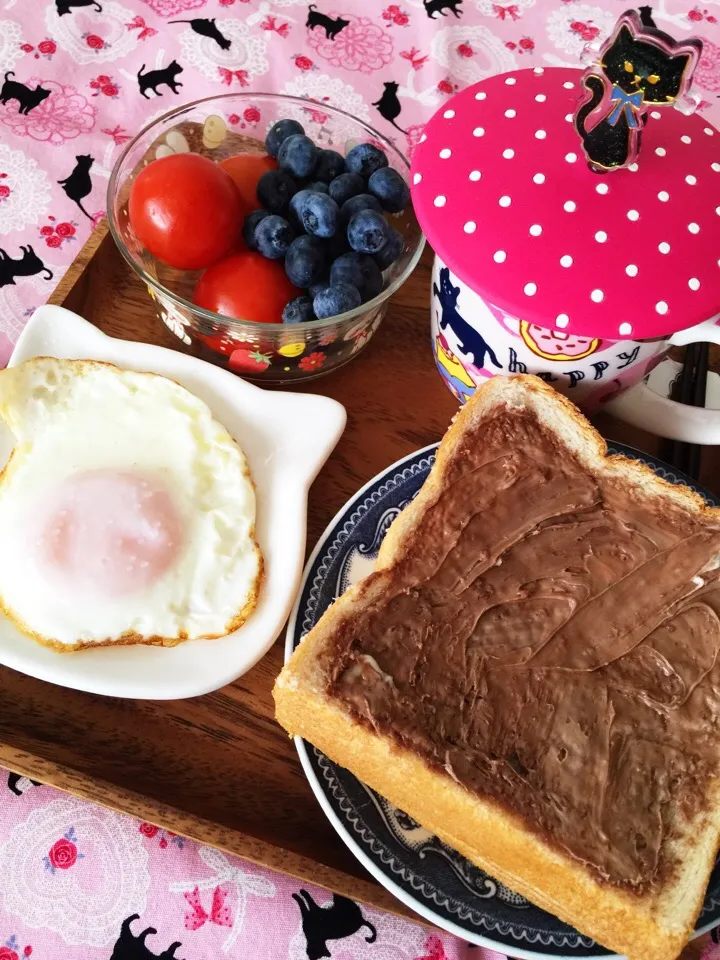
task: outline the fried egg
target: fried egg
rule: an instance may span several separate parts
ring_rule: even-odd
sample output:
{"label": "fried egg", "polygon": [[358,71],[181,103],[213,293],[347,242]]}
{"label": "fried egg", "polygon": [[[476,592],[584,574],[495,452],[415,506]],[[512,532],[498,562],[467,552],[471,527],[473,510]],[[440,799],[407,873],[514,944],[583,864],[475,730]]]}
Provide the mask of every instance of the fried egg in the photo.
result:
{"label": "fried egg", "polygon": [[91,645],[118,643],[175,644],[187,639],[223,636],[239,628],[255,607],[262,574],[262,558],[254,537],[256,496],[243,451],[200,399],[178,384],[159,375],[132,372],[98,361],[39,358],[0,372],[0,413],[15,436],[15,446],[0,479],[0,607],[23,632],[59,650],[68,651]]}

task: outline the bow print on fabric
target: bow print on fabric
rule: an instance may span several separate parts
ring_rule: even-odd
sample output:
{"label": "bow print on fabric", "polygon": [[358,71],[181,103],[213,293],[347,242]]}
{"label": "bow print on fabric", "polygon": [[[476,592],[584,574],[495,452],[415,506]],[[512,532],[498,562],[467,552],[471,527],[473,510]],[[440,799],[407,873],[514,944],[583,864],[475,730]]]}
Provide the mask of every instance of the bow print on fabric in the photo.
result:
{"label": "bow print on fabric", "polygon": [[[190,909],[185,916],[186,929],[199,930],[206,922],[230,928],[230,933],[221,948],[224,954],[229,951],[241,932],[246,915],[248,895],[272,899],[276,894],[275,885],[264,877],[249,873],[239,867],[234,866],[231,860],[220,851],[207,847],[200,847],[199,856],[214,875],[208,878],[170,883],[169,891],[183,893]],[[225,902],[233,886],[237,896],[237,902],[234,920]],[[213,896],[209,914],[201,903],[201,891],[213,890]]]}
{"label": "bow print on fabric", "polygon": [[225,902],[228,893],[220,886],[215,887],[213,892],[212,903],[209,913],[203,908],[198,887],[197,886],[190,892],[185,892],[184,896],[191,910],[185,915],[185,925],[188,930],[198,930],[207,922],[221,926],[232,927],[232,920],[229,909]]}
{"label": "bow print on fabric", "polygon": [[492,8],[494,15],[498,17],[502,20],[505,20],[508,16],[513,20],[518,20],[521,15],[517,5],[512,5],[504,6],[493,3]]}
{"label": "bow print on fabric", "polygon": [[155,29],[147,25],[143,17],[137,14],[126,26],[129,30],[138,30],[137,40],[144,40],[157,35],[158,31]]}

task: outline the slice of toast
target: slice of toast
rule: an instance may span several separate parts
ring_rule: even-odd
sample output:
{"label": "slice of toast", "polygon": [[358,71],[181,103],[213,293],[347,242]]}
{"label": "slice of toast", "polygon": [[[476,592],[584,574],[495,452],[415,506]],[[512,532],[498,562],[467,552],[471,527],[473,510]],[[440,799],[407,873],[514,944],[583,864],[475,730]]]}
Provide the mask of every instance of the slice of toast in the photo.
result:
{"label": "slice of toast", "polygon": [[720,510],[709,509],[690,488],[668,484],[639,462],[607,454],[606,445],[571,403],[533,376],[490,379],[459,413],[441,445],[433,468],[420,493],[395,521],[385,537],[375,572],[343,594],[304,639],[279,676],[274,691],[277,719],[291,735],[301,735],[494,877],[607,947],[637,960],[673,960],[693,931],[720,841],[720,742],[716,734],[720,720]]}

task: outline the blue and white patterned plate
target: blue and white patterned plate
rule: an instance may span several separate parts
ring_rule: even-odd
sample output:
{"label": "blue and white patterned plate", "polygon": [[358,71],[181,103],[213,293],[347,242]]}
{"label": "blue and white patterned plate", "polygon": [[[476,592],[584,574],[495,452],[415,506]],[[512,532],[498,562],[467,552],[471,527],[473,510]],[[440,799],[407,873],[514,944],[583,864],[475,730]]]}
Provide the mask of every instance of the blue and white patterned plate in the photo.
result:
{"label": "blue and white patterned plate", "polygon": [[[345,843],[375,878],[403,902],[431,922],[472,943],[509,952],[513,957],[564,960],[581,957],[608,958],[614,955],[494,880],[355,778],[300,738],[295,738],[302,764],[321,806]],[[335,599],[350,585],[372,571],[382,538],[395,517],[417,494],[432,466],[437,445],[432,445],[394,464],[371,481],[351,499],[330,524],[306,566],[301,593],[288,628],[286,658]],[[619,444],[611,444],[609,450],[645,462],[661,476],[674,483],[687,483],[713,504],[720,505],[720,501],[666,465],[649,456]],[[712,874],[697,933],[703,932],[720,922],[720,861]]]}

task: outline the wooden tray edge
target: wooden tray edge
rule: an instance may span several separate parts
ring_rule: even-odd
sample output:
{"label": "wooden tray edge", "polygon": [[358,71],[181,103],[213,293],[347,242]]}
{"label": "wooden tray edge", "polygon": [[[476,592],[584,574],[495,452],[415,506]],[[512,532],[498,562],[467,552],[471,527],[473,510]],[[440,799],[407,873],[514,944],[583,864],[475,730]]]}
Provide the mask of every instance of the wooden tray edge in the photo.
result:
{"label": "wooden tray edge", "polygon": [[80,281],[100,247],[106,240],[112,244],[107,218],[105,218],[94,227],[92,232],[66,271],[61,278],[47,302],[52,305],[64,306],[76,284]]}

